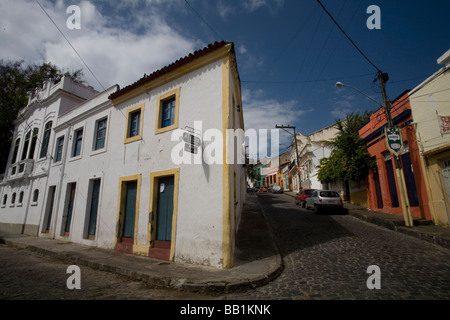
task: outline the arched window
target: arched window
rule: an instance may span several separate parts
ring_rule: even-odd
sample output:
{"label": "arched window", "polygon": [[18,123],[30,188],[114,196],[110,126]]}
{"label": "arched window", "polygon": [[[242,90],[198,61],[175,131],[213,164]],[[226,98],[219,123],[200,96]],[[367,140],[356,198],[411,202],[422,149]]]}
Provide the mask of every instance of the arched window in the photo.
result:
{"label": "arched window", "polygon": [[39,190],[37,189],[35,189],[33,193],[33,197],[32,202],[37,202],[38,200],[39,194]]}
{"label": "arched window", "polygon": [[42,140],[41,151],[40,149],[40,154],[39,158],[43,158],[47,156],[48,147],[49,143],[52,125],[52,121],[48,121],[45,126],[44,133]]}
{"label": "arched window", "polygon": [[16,200],[16,194],[15,191],[12,195],[11,201],[11,205],[14,205]]}
{"label": "arched window", "polygon": [[3,197],[3,200],[2,205],[5,206],[7,202],[7,195],[6,193]]}
{"label": "arched window", "polygon": [[19,194],[19,196],[18,203],[21,204],[23,203],[24,191],[21,191]]}

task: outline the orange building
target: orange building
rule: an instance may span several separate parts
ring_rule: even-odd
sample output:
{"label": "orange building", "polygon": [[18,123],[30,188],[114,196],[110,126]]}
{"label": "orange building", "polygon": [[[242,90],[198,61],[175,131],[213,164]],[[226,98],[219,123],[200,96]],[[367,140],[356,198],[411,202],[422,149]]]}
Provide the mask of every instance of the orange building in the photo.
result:
{"label": "orange building", "polygon": [[[384,108],[381,108],[371,115],[370,121],[360,128],[359,133],[362,139],[366,142],[368,151],[372,157],[376,160],[376,166],[369,169],[369,173],[366,179],[368,202],[369,209],[403,215],[399,182],[395,173],[395,163],[394,158],[386,146],[386,141],[384,133],[384,129],[387,123]],[[424,177],[421,165],[420,155],[418,147],[408,94],[408,90],[401,95],[392,103],[391,114],[394,125],[401,128],[404,147],[399,153],[402,165],[410,208],[412,217],[431,220],[431,215]]]}

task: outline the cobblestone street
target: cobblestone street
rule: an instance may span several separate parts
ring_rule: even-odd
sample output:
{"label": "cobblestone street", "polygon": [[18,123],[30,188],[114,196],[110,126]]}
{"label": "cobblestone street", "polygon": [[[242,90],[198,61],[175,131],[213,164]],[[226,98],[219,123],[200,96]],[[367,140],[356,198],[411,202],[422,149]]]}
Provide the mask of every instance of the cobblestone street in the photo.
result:
{"label": "cobblestone street", "polygon": [[[348,215],[318,215],[294,205],[294,199],[286,195],[263,194],[259,197],[269,223],[274,230],[278,245],[284,260],[285,268],[281,276],[271,283],[248,293],[229,295],[229,299],[324,299],[328,300],[347,299],[380,299],[384,300],[399,299],[418,300],[427,299],[450,299],[450,250],[367,223]],[[381,273],[381,290],[368,290],[366,283],[371,274],[367,274],[367,268],[372,265],[380,266]]]}
{"label": "cobblestone street", "polygon": [[30,251],[11,247],[0,244],[0,299],[27,300],[183,300],[214,299],[214,297],[172,290],[153,289],[138,281],[133,281],[126,277],[81,266],[81,289],[68,290],[66,282],[71,275],[67,273],[68,263]]}
{"label": "cobblestone street", "polygon": [[[284,270],[280,276],[265,286],[245,292],[214,296],[171,290],[152,289],[140,281],[133,281],[126,277],[81,266],[81,290],[69,290],[66,285],[68,263],[57,259],[34,252],[5,245],[0,246],[0,299],[27,300],[192,300],[220,300],[224,303],[230,300],[425,300],[433,299],[444,300],[450,299],[450,250],[427,242],[362,221],[352,216],[327,214],[319,215],[296,206],[292,197],[285,195],[262,194],[258,196],[268,222],[273,231],[285,265]],[[367,274],[367,268],[372,265],[379,266],[381,274],[381,290],[369,290],[366,283],[371,274]]]}

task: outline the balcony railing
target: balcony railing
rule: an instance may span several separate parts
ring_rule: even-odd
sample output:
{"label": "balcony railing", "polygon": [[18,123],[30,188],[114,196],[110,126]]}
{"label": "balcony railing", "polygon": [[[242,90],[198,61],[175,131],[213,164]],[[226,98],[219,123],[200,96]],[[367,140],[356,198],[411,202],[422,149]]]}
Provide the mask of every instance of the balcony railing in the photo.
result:
{"label": "balcony railing", "polygon": [[34,166],[34,160],[30,159],[27,159],[11,165],[8,180],[12,180],[24,178],[28,177],[32,174]]}

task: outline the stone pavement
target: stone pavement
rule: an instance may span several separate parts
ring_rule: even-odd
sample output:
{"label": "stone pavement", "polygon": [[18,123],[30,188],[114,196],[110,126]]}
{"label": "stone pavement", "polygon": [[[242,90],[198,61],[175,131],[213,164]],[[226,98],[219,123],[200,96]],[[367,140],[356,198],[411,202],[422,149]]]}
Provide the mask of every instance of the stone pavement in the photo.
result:
{"label": "stone pavement", "polygon": [[[248,194],[236,240],[236,247],[234,259],[234,267],[230,269],[220,269],[209,267],[191,265],[154,259],[62,241],[29,236],[0,233],[0,242],[12,246],[23,248],[64,260],[76,265],[82,265],[101,270],[127,276],[133,279],[142,281],[153,287],[160,288],[170,288],[194,292],[219,294],[244,291],[265,285],[280,275],[284,268],[283,260],[278,249],[270,227],[267,223],[256,194]],[[412,228],[405,227],[402,216],[381,212],[371,211],[364,207],[348,204],[344,204],[349,214],[360,219],[446,247],[450,248],[450,228],[425,224],[422,220],[415,219],[416,226]],[[295,197],[293,192],[284,192],[288,195]]]}
{"label": "stone pavement", "polygon": [[[406,227],[403,216],[389,213],[371,210],[366,207],[345,203],[344,207],[350,215],[360,219],[386,228],[433,243],[450,249],[450,228],[441,226],[434,225],[431,221],[415,218],[413,217],[414,227]],[[290,191],[286,192],[284,193],[295,198],[295,193]]]}
{"label": "stone pavement", "polygon": [[258,202],[258,197],[253,194],[247,196],[237,237],[234,261],[234,267],[230,269],[219,269],[211,267],[191,265],[155,259],[77,244],[60,240],[48,239],[30,236],[0,233],[0,243],[22,248],[61,259],[75,265],[83,265],[96,269],[130,277],[134,280],[140,280],[155,288],[169,288],[194,292],[219,294],[243,291],[265,285],[283,272],[283,262],[270,229]]}

